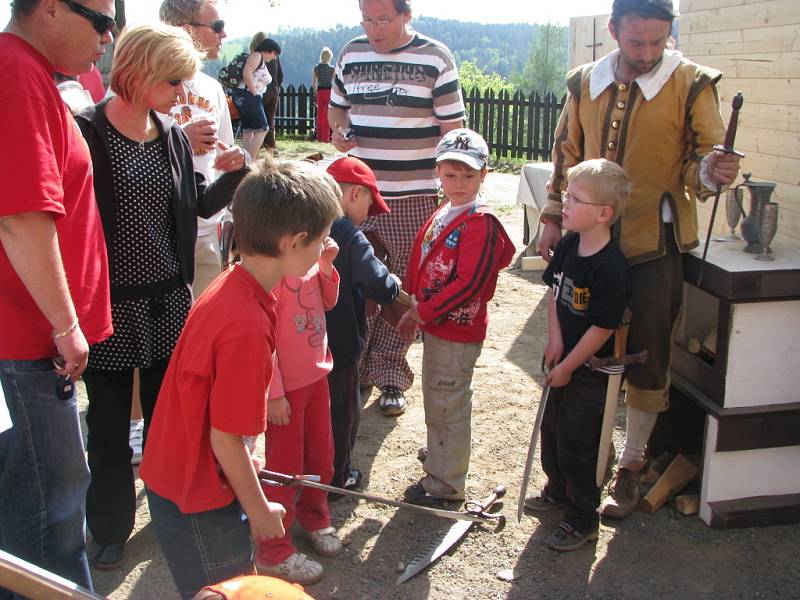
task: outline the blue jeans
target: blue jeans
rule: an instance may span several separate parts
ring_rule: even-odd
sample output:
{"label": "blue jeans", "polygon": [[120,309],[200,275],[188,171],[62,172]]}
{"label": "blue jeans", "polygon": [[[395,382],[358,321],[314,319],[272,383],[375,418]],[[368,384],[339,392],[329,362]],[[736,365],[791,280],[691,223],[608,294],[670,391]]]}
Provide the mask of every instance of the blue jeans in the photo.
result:
{"label": "blue jeans", "polygon": [[266,114],[263,105],[263,95],[254,95],[245,89],[233,89],[231,95],[232,100],[240,115],[240,123],[243,130],[250,130],[258,132],[268,130],[269,126]]}
{"label": "blue jeans", "polygon": [[218,509],[188,514],[182,513],[176,504],[146,488],[149,510],[157,538],[173,578],[182,598],[192,599],[203,587],[241,575],[254,575],[253,551],[249,535],[249,527],[238,501]]}
{"label": "blue jeans", "polygon": [[54,373],[51,358],[39,360],[0,360],[0,378],[13,425],[11,429],[0,434],[0,545],[5,551],[92,590],[92,583],[85,551],[85,498],[90,476],[84,453],[75,392],[66,398],[61,398],[56,388],[64,386],[64,379]]}

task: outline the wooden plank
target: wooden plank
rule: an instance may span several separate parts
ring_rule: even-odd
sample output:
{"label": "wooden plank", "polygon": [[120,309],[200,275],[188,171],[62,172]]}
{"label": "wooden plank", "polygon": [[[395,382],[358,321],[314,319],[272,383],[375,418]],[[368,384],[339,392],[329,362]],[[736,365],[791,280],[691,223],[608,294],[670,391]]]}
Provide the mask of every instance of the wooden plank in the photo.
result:
{"label": "wooden plank", "polygon": [[645,497],[640,503],[638,509],[643,512],[653,514],[663,506],[669,498],[670,495],[681,490],[694,478],[697,473],[697,467],[682,455],[677,455],[665,472],[653,486]]}
{"label": "wooden plank", "polygon": [[781,26],[765,27],[717,32],[686,34],[680,34],[678,48],[688,57],[704,64],[701,58],[710,55],[723,55],[733,53],[741,54],[787,52],[800,51],[800,23]]}
{"label": "wooden plank", "polygon": [[800,23],[800,4],[795,0],[772,0],[764,2],[758,2],[729,7],[700,10],[681,15],[679,19],[680,32],[689,34],[693,33],[737,30],[741,30],[756,26],[780,26]]}
{"label": "wooden plank", "polygon": [[[741,53],[720,55],[708,55],[702,57],[702,64],[719,70],[724,73],[725,77],[736,78],[773,79],[780,78],[800,78],[800,52],[790,51],[791,52],[748,54]],[[729,46],[729,52],[735,48]]]}
{"label": "wooden plank", "polygon": [[787,157],[800,160],[800,134],[792,132],[773,131],[750,127],[739,126],[736,139],[736,147],[776,157]]}
{"label": "wooden plank", "polygon": [[[746,102],[739,116],[739,126],[788,132],[800,132],[800,109],[795,106],[774,105],[751,102]],[[722,112],[725,122],[728,122],[731,109],[730,102],[722,106]]]}
{"label": "wooden plank", "polygon": [[679,513],[686,516],[697,514],[699,512],[700,504],[700,498],[699,494],[688,494],[675,497],[675,506]]}
{"label": "wooden plank", "polygon": [[800,493],[775,496],[761,496],[708,503],[711,513],[709,525],[714,528],[730,528],[761,527],[775,525],[786,525],[800,522]]}
{"label": "wooden plank", "polygon": [[782,302],[770,302],[768,311],[757,303],[751,304],[736,304],[733,310],[733,323],[735,328],[748,328],[774,326],[798,326],[800,322],[800,301],[786,301]]}
{"label": "wooden plank", "polygon": [[746,3],[749,0],[680,0],[679,7],[679,13],[682,15],[689,13],[705,10],[719,8],[734,6],[738,6]]}
{"label": "wooden plank", "polygon": [[800,106],[800,79],[770,80],[767,85],[762,79],[744,78],[729,78],[723,77],[717,86],[722,104],[730,104],[733,97],[738,91],[742,91],[746,103],[756,103],[772,105],[793,106]]}

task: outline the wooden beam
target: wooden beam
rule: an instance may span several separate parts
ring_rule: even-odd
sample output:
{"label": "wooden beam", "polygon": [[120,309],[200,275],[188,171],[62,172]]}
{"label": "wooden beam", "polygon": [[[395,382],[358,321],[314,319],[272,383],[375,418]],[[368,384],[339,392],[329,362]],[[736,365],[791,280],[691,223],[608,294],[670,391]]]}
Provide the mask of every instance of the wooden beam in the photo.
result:
{"label": "wooden beam", "polygon": [[663,506],[671,495],[683,489],[697,474],[697,467],[682,455],[678,454],[665,472],[639,504],[639,510],[652,515]]}

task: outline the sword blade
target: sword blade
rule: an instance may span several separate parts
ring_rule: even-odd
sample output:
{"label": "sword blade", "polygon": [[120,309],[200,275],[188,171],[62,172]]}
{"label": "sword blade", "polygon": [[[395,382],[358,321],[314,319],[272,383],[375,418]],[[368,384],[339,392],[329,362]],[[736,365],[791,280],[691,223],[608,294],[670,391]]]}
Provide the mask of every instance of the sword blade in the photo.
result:
{"label": "sword blade", "polygon": [[519,493],[517,512],[517,521],[520,522],[524,509],[524,501],[526,496],[534,458],[534,453],[544,414],[549,394],[550,388],[549,384],[545,384],[541,396],[530,441],[521,485]]}
{"label": "sword blade", "polygon": [[606,472],[610,446],[616,419],[619,392],[621,384],[622,374],[609,375],[605,404],[598,454],[596,469],[596,483],[599,488],[601,486]]}
{"label": "sword blade", "polygon": [[398,578],[396,582],[398,584],[405,582],[435,562],[463,537],[473,524],[467,521],[459,521],[452,525],[443,539],[430,547],[422,554],[414,558],[406,567],[404,571]]}
{"label": "sword blade", "polygon": [[421,506],[401,501],[385,498],[362,492],[358,492],[328,485],[305,479],[266,471],[262,471],[259,479],[268,484],[272,482],[281,485],[286,484],[303,486],[357,498],[376,503],[384,504],[417,512],[454,520],[476,522],[486,522],[492,520],[486,517],[463,511],[452,511],[430,507]]}

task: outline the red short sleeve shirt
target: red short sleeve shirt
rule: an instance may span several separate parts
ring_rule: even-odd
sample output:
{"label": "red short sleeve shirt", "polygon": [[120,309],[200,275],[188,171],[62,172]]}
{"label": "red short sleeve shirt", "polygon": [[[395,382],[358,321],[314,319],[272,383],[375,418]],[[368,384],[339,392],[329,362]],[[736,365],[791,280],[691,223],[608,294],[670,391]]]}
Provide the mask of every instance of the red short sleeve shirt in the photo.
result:
{"label": "red short sleeve shirt", "polygon": [[[102,341],[112,333],[107,257],[101,222],[94,198],[91,158],[85,141],[53,82],[53,69],[44,56],[16,35],[0,32],[0,69],[4,81],[0,95],[0,162],[3,166],[3,196],[0,202],[0,218],[30,212],[51,213],[55,220],[59,247],[72,299],[85,336],[90,344]],[[37,359],[55,355],[56,350],[50,335],[52,327],[36,305],[0,245],[0,312],[3,316],[3,333],[0,337],[0,359]]]}
{"label": "red short sleeve shirt", "polygon": [[265,432],[267,411],[266,394],[272,374],[275,322],[275,299],[240,265],[216,278],[193,306],[172,357],[157,401],[140,473],[145,484],[156,493],[174,502],[185,514],[221,508],[233,501],[234,495],[221,472],[210,445],[210,427],[229,433],[245,436],[255,436]]}

